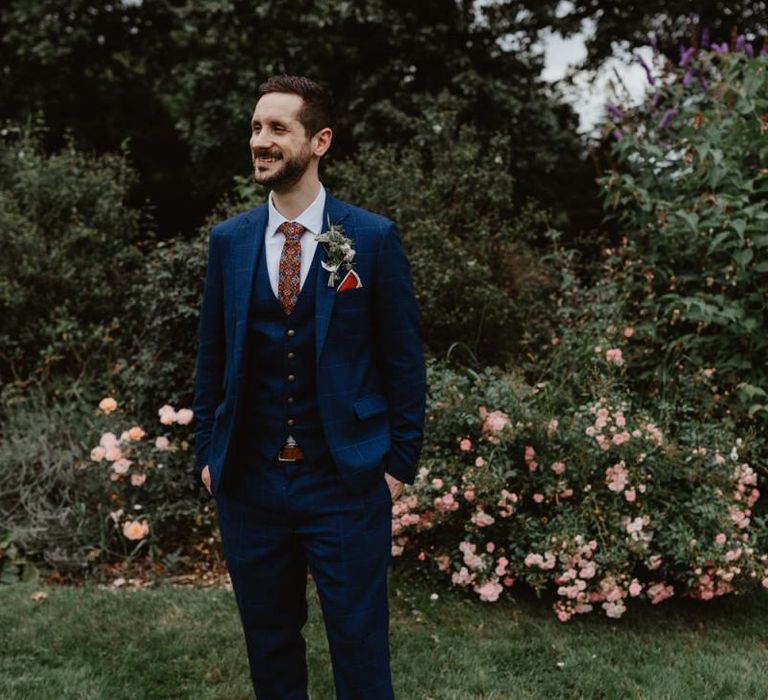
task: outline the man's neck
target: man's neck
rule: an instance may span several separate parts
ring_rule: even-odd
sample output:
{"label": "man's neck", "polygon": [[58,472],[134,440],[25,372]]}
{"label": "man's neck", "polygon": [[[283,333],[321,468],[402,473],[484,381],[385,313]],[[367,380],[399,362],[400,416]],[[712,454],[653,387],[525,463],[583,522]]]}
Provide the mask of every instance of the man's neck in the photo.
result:
{"label": "man's neck", "polygon": [[298,217],[315,199],[319,193],[320,189],[320,183],[319,178],[315,177],[304,181],[304,178],[298,183],[291,190],[283,192],[272,191],[272,200],[273,204],[279,213],[287,219],[291,221]]}

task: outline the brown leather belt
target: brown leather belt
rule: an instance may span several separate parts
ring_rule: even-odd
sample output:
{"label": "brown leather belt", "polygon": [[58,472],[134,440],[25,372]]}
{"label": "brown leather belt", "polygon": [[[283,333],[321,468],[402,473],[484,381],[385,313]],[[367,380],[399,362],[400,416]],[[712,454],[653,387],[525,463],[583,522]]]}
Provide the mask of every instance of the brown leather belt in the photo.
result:
{"label": "brown leather belt", "polygon": [[304,455],[301,449],[296,444],[290,445],[286,444],[281,449],[278,455],[278,461],[283,462],[290,462],[304,459]]}

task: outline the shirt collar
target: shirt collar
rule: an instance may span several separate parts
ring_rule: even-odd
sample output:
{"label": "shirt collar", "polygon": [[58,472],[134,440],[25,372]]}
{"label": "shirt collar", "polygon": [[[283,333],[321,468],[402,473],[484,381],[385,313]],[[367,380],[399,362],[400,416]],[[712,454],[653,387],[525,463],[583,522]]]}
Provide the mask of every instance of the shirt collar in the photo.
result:
{"label": "shirt collar", "polygon": [[[313,234],[318,234],[322,232],[322,218],[325,206],[326,192],[321,182],[318,194],[311,204],[298,216],[292,221],[302,225],[308,231]],[[268,198],[268,231],[272,236],[276,235],[278,227],[282,224],[289,221],[275,208],[272,199],[272,192],[270,192]]]}

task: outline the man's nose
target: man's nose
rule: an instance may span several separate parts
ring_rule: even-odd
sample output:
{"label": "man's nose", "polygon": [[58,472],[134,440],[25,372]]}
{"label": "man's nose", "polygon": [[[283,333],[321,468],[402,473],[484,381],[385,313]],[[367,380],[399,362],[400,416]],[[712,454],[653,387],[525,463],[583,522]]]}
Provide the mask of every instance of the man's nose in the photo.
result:
{"label": "man's nose", "polygon": [[250,141],[251,148],[255,149],[267,146],[271,143],[271,139],[265,129],[260,131],[252,133]]}

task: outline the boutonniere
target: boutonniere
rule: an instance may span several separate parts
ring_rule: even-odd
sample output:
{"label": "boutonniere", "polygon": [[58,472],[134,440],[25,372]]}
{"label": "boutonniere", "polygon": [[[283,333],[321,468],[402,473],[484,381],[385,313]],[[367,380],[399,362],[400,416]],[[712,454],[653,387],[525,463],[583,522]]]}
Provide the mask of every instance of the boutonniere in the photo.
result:
{"label": "boutonniere", "polygon": [[[352,239],[345,236],[343,228],[340,224],[331,224],[329,219],[329,227],[327,231],[315,235],[315,239],[326,247],[326,261],[321,262],[322,267],[329,272],[328,286],[333,288],[343,266],[348,272],[339,288],[351,286],[356,287],[362,286],[358,276],[353,269],[353,260],[355,256],[355,252]],[[351,274],[354,278],[354,284],[344,286]]]}

